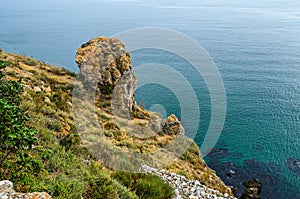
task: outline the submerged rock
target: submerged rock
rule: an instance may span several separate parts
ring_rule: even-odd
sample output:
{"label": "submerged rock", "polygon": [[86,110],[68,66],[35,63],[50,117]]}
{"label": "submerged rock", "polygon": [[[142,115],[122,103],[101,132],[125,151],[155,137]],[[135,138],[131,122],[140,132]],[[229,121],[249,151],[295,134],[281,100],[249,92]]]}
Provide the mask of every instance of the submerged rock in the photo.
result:
{"label": "submerged rock", "polygon": [[[209,158],[208,165],[213,169],[217,171],[218,176],[228,185],[234,186],[237,190],[237,196],[240,197],[244,191],[243,185],[241,184],[249,179],[258,179],[262,183],[264,188],[262,189],[260,194],[262,198],[281,198],[284,196],[278,196],[278,193],[274,192],[274,187],[280,187],[280,179],[276,176],[279,176],[281,171],[281,166],[274,163],[266,163],[253,159],[249,160],[245,160],[242,165],[237,165],[232,162],[224,162],[220,159],[213,158]],[[285,196],[289,194],[289,195],[293,195],[292,189],[289,193],[285,193]],[[231,154],[229,152],[229,157]]]}
{"label": "submerged rock", "polygon": [[259,197],[262,188],[262,184],[259,180],[255,179],[254,179],[247,181],[242,184],[246,187],[244,188],[246,188],[244,192],[240,198],[241,199],[260,199],[260,195]]}
{"label": "submerged rock", "polygon": [[292,172],[298,176],[300,176],[300,160],[295,158],[288,158],[286,162],[287,168],[292,171]]}
{"label": "submerged rock", "polygon": [[208,154],[207,156],[210,158],[218,158],[216,159],[222,158],[227,156],[229,152],[228,151],[227,149],[223,148],[213,148]]}

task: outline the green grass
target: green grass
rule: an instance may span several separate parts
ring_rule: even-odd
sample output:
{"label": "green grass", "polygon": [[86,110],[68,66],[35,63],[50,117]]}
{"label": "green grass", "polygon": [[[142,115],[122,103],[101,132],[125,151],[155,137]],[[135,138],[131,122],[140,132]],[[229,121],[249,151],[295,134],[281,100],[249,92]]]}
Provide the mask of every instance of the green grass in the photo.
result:
{"label": "green grass", "polygon": [[[28,110],[29,118],[26,125],[37,130],[37,142],[32,149],[20,151],[25,155],[22,160],[26,160],[28,164],[21,164],[21,157],[15,153],[11,153],[5,165],[0,168],[0,180],[12,180],[17,191],[24,192],[34,192],[44,191],[48,193],[54,198],[113,198],[134,198],[170,198],[173,193],[168,184],[154,176],[142,174],[133,174],[117,172],[105,167],[90,154],[88,150],[82,146],[81,140],[76,131],[72,110],[72,97],[74,85],[80,90],[80,86],[76,85],[76,75],[61,68],[54,68],[41,62],[23,56],[1,53],[0,59],[9,59],[12,63],[8,75],[14,78],[24,77],[21,82],[28,87],[22,95],[22,107]],[[116,148],[135,153],[149,153],[162,148],[175,138],[160,133],[152,139],[143,139],[135,138],[114,121],[114,117],[110,113],[111,102],[107,99],[100,99],[97,103],[99,110],[93,110],[98,120],[98,126],[103,126],[105,138],[108,143],[102,143],[112,145],[112,151]],[[199,148],[195,145],[191,145],[187,152],[180,157],[177,163],[166,168],[191,178],[198,179],[203,183],[219,190],[224,190],[224,185],[211,171],[200,157]],[[128,168],[132,166],[125,157],[119,156],[110,158],[121,168]],[[36,92],[29,88],[40,87],[42,85],[46,88],[51,87],[51,91]],[[92,110],[87,106],[79,118],[85,120],[84,114],[88,116]],[[37,63],[34,67],[22,67],[19,62],[32,66]],[[35,76],[26,76],[28,68]],[[51,100],[50,105],[44,102],[46,96]],[[112,89],[108,87],[104,89],[107,94]],[[143,114],[134,117],[146,118]],[[129,181],[135,182],[131,185]],[[18,66],[18,70],[13,69]]]}
{"label": "green grass", "polygon": [[149,174],[139,173],[129,173],[120,171],[113,173],[113,178],[117,179],[119,181],[125,186],[129,189],[137,194],[139,198],[148,199],[168,199],[173,197],[174,193],[172,187],[166,182],[161,179],[157,176]]}
{"label": "green grass", "polygon": [[31,58],[26,58],[24,61],[24,63],[30,66],[36,66],[38,63],[39,62]]}

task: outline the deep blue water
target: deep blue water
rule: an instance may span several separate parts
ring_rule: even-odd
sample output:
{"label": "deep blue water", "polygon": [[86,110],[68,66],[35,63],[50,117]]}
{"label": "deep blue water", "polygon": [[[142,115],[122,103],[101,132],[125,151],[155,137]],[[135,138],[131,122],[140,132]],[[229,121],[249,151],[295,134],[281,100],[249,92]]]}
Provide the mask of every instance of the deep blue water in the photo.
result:
{"label": "deep blue water", "polygon": [[[241,193],[242,187],[241,183],[249,178],[256,177],[265,183],[262,193],[263,198],[300,198],[300,176],[286,168],[286,159],[291,158],[300,158],[300,2],[288,0],[248,1],[188,1],[170,1],[123,0],[107,1],[89,0],[84,2],[67,0],[62,1],[12,0],[1,4],[0,11],[0,46],[5,51],[22,54],[43,60],[54,65],[60,65],[72,71],[79,71],[73,59],[78,47],[90,39],[100,35],[110,36],[133,28],[146,27],[163,27],[179,31],[199,42],[208,52],[216,64],[222,76],[227,96],[227,112],[225,124],[220,138],[215,148],[222,148],[224,153],[212,155],[205,158],[209,165],[214,168],[226,183],[236,186]],[[192,85],[197,94],[201,115],[198,132],[195,140],[201,147],[210,119],[210,99],[207,87],[201,77],[196,76],[192,68],[186,61],[175,55],[157,50],[140,50],[131,54],[135,67],[145,63],[158,63],[172,66],[186,77]],[[168,114],[175,113],[184,122],[185,118],[181,118],[179,103],[174,94],[167,88],[157,85],[148,85],[138,89],[136,95],[138,101],[144,100],[146,108],[157,110],[163,110]],[[230,168],[235,172],[234,176],[226,176]]]}

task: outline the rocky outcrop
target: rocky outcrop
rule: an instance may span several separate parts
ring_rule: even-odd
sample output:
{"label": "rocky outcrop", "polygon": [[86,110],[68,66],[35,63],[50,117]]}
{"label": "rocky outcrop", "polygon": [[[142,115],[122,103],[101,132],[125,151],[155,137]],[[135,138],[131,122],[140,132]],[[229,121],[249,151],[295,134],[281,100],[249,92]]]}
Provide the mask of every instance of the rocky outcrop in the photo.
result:
{"label": "rocky outcrop", "polygon": [[96,100],[105,98],[111,100],[112,113],[117,116],[124,118],[130,119],[131,115],[133,115],[139,118],[146,118],[149,122],[149,127],[156,132],[162,131],[167,134],[172,135],[184,135],[184,129],[176,116],[174,115],[169,116],[165,122],[163,119],[155,114],[152,114],[144,110],[137,106],[134,97],[134,92],[136,88],[137,80],[133,70],[132,63],[129,52],[127,52],[123,43],[115,38],[98,37],[82,45],[78,50],[76,56],[76,61],[79,67],[81,76],[85,89],[96,93]]}
{"label": "rocky outcrop", "polygon": [[169,116],[164,123],[163,128],[163,132],[170,135],[184,135],[184,129],[182,125],[181,124],[181,123],[176,116],[172,114],[172,115]]}
{"label": "rocky outcrop", "polygon": [[246,187],[244,188],[246,188],[244,192],[240,198],[241,199],[260,199],[259,193],[260,194],[262,188],[262,184],[259,180],[255,179],[252,179],[252,180],[247,181],[242,184]]}
{"label": "rocky outcrop", "polygon": [[76,56],[76,62],[80,69],[80,75],[83,81],[85,88],[96,93],[98,98],[106,98],[111,99],[113,94],[115,108],[117,111],[124,112],[132,111],[135,104],[134,97],[133,97],[136,86],[137,80],[132,68],[132,64],[130,56],[126,50],[124,44],[115,38],[98,37],[82,45],[78,50]]}
{"label": "rocky outcrop", "polygon": [[[212,197],[208,196],[213,190],[204,188],[198,181],[191,181],[186,178],[197,179],[207,186],[220,191],[230,193],[229,189],[205,164],[195,143],[187,141],[179,142],[183,137],[175,140],[174,145],[172,143],[175,136],[161,135],[163,131],[171,135],[182,135],[184,131],[178,119],[175,115],[171,116],[165,121],[156,114],[143,110],[136,105],[134,111],[138,111],[139,115],[131,121],[124,119],[124,125],[129,129],[128,133],[124,132],[112,131],[109,126],[106,133],[111,133],[104,136],[106,142],[100,142],[107,146],[116,146],[116,149],[124,149],[134,153],[133,155],[145,154],[157,150],[162,151],[162,156],[151,156],[150,161],[157,159],[159,160],[152,165],[160,165],[164,160],[165,155],[170,157],[167,150],[178,143],[189,143],[195,145],[190,147],[185,155],[180,157],[171,165],[166,168],[173,172],[182,172],[187,178],[166,171],[162,171],[163,175],[166,179],[172,179],[172,183],[178,185],[175,189],[179,196],[186,197],[197,198],[198,194],[202,198],[208,197],[213,198],[218,197],[219,192],[215,192]],[[74,140],[71,139],[74,134],[73,129],[75,121],[72,121],[73,113],[69,110],[63,110],[67,106],[71,107],[75,105],[70,102],[70,98],[71,88],[65,91],[66,87],[75,82],[80,91],[83,87],[80,81],[77,85],[75,75],[39,62],[35,68],[22,63],[26,58],[21,56],[2,53],[1,58],[12,62],[15,67],[8,68],[7,72],[14,74],[14,78],[25,77],[23,80],[25,90],[28,91],[26,98],[24,98],[25,102],[29,102],[33,116],[41,117],[44,122],[41,124],[34,119],[37,117],[32,117],[31,123],[34,127],[37,123],[39,127],[45,129],[49,128],[49,135],[56,135],[60,143],[48,147],[54,147],[61,146],[67,149]],[[91,61],[87,60],[88,55],[95,59],[98,57],[92,55],[92,48],[97,52],[97,47],[91,47],[89,53],[86,48],[94,42],[104,40],[103,42],[111,43],[111,39],[99,38],[94,41],[87,44],[78,50],[77,61],[81,67],[81,73],[83,82],[85,87],[98,92],[97,94],[103,98],[109,98],[112,96],[102,91],[107,91],[103,85],[111,85],[116,87],[118,82],[122,82],[121,78],[113,78],[112,74],[106,76],[101,73],[101,65],[96,63],[92,67],[87,64]],[[1,196],[8,198],[8,193],[11,198],[17,196],[23,198],[51,198],[45,193],[15,193],[12,185],[8,184],[9,186],[0,191]],[[131,136],[135,134],[129,134],[132,129],[136,130],[136,126],[143,128],[147,125],[160,134],[150,138],[148,142],[148,139]],[[96,109],[96,114],[91,114],[98,116],[100,121],[99,123],[105,127],[108,123],[115,124],[117,119],[101,107],[102,108]],[[49,116],[48,110],[52,111],[52,107],[54,112],[58,111],[62,113],[58,124],[62,127],[61,131],[47,127],[48,124],[53,122],[54,118]],[[54,177],[60,175],[61,171],[52,171],[46,176]],[[39,105],[47,107],[47,112],[41,115]],[[53,97],[54,93],[58,96],[69,96],[55,101]],[[96,157],[90,158],[92,159],[81,161],[85,164],[91,164],[90,161],[94,161]],[[93,107],[87,107],[84,113],[94,111]],[[71,145],[75,147],[80,147],[78,152],[81,152],[83,144]],[[133,95],[127,93],[128,97],[134,105]],[[89,72],[93,72],[98,67],[99,71],[94,72],[95,76],[89,76]],[[105,60],[106,53],[102,51],[101,60]],[[133,92],[134,84],[129,84],[130,89],[128,91]],[[131,68],[132,75],[130,79],[134,82],[135,77]],[[82,190],[87,191],[90,187],[86,187]],[[127,102],[124,97],[120,100]],[[138,135],[143,131],[136,131]],[[117,68],[121,74],[122,69]],[[103,83],[92,84],[99,81]],[[51,192],[52,187],[47,186]],[[129,53],[124,55],[129,58]],[[94,133],[90,131],[88,136]],[[130,107],[128,104],[123,107]],[[126,80],[123,85],[127,85]],[[99,153],[104,153],[101,149]],[[109,174],[111,170],[106,170]],[[116,64],[121,61],[115,61]],[[89,77],[98,77],[94,79]],[[132,124],[132,128],[128,124]],[[99,188],[103,188],[102,184]],[[91,122],[87,120],[85,122]]]}
{"label": "rocky outcrop", "polygon": [[49,199],[52,197],[47,194],[48,193],[43,192],[25,193],[17,193],[13,188],[13,183],[9,181],[5,180],[6,181],[0,181],[0,199]]}
{"label": "rocky outcrop", "polygon": [[200,183],[198,180],[189,180],[185,177],[174,173],[169,172],[165,170],[160,170],[150,167],[146,165],[143,165],[141,169],[142,172],[149,173],[159,176],[162,179],[170,184],[174,189],[175,195],[175,199],[208,199],[235,199],[235,197],[230,196],[227,194],[222,194],[218,191],[208,188]]}

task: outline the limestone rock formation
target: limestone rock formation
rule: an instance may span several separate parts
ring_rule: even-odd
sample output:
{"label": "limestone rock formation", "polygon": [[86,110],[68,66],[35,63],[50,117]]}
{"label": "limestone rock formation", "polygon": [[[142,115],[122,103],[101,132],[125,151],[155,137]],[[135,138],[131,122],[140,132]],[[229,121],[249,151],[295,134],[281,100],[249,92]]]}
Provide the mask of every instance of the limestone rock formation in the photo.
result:
{"label": "limestone rock formation", "polygon": [[18,193],[14,191],[13,187],[13,183],[9,181],[5,180],[4,181],[0,181],[0,199],[17,199],[21,198],[32,199],[51,199],[51,196],[44,192],[24,193]]}
{"label": "limestone rock formation", "polygon": [[136,87],[137,79],[133,71],[131,59],[129,54],[126,50],[124,44],[115,38],[98,37],[82,45],[78,50],[76,56],[76,62],[80,69],[80,74],[83,79],[83,81],[85,88],[96,93],[98,97],[110,99],[114,95],[115,104],[117,105],[116,110],[121,111],[127,111],[127,109],[132,110],[135,103],[133,96]]}
{"label": "limestone rock formation", "polygon": [[123,43],[115,38],[97,37],[82,45],[78,50],[76,56],[76,61],[80,69],[80,73],[85,89],[96,93],[96,100],[105,98],[112,101],[111,102],[112,113],[117,116],[130,119],[132,111],[139,118],[146,118],[149,122],[149,127],[156,132],[162,131],[167,134],[174,135],[184,135],[184,129],[176,116],[174,115],[169,116],[166,121],[156,115],[143,110],[138,106],[134,99],[134,93],[137,83],[137,79],[134,73],[129,52],[127,52]]}
{"label": "limestone rock formation", "polygon": [[166,120],[163,126],[163,129],[164,133],[172,135],[184,135],[184,129],[182,125],[181,124],[181,123],[176,116],[172,114],[172,115],[169,116]]}

